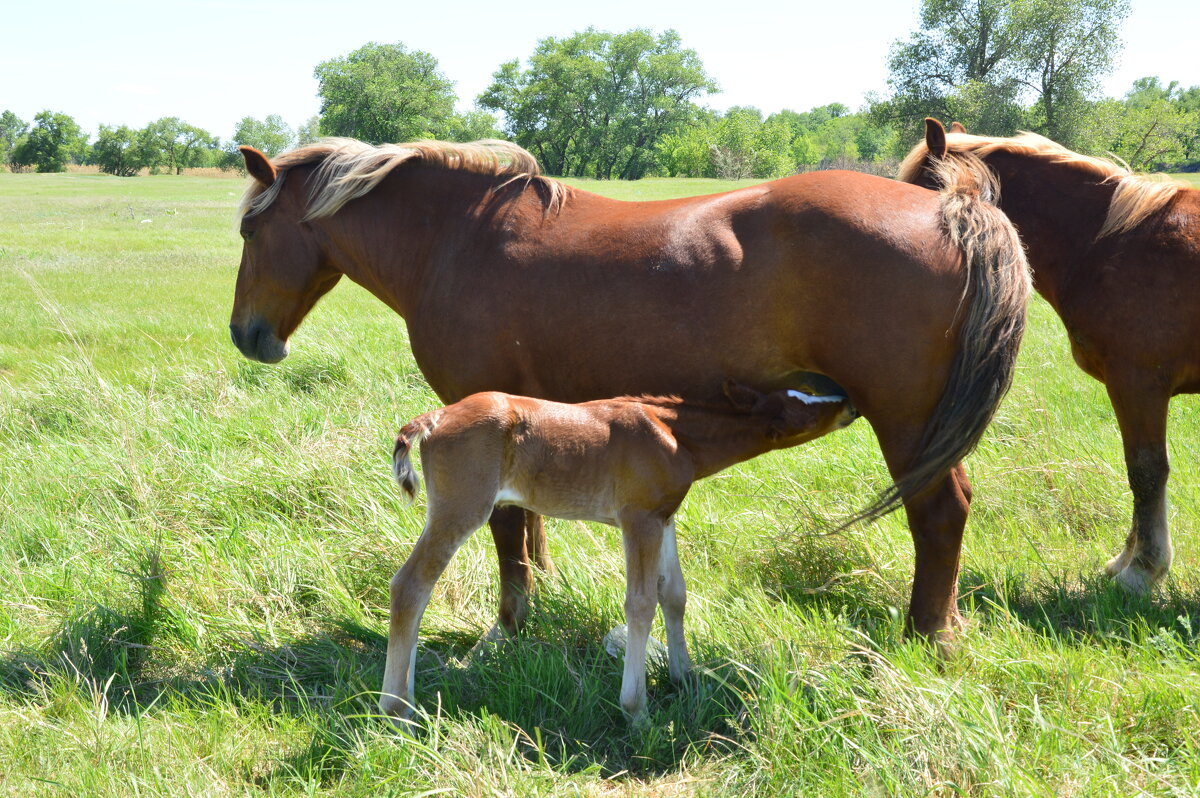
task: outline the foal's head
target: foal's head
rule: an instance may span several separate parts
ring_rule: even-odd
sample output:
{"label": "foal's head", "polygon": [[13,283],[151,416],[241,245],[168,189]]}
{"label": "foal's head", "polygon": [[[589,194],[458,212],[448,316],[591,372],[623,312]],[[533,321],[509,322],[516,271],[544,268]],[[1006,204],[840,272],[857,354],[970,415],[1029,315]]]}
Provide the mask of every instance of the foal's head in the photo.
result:
{"label": "foal's head", "polygon": [[269,363],[281,361],[288,353],[287,339],[320,297],[336,284],[341,274],[326,263],[310,226],[304,220],[306,209],[302,193],[285,187],[282,175],[265,155],[250,147],[241,147],[247,170],[255,182],[247,196],[239,231],[244,241],[230,326],[232,341],[247,358]]}
{"label": "foal's head", "polygon": [[815,396],[795,390],[780,390],[765,394],[728,379],[724,387],[726,395],[736,409],[769,422],[768,437],[781,447],[790,446],[812,440],[848,425],[858,417],[858,412],[845,396]]}

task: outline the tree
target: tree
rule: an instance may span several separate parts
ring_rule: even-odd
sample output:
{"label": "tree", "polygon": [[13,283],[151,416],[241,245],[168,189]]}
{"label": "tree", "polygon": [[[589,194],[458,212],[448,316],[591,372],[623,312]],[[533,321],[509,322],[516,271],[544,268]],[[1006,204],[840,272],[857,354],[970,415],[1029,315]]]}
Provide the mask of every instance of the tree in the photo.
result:
{"label": "tree", "polygon": [[6,109],[0,116],[0,163],[8,164],[10,154],[20,140],[24,137],[28,130],[28,124],[22,120],[14,113]]}
{"label": "tree", "polygon": [[[254,147],[270,157],[277,155],[290,147],[295,139],[295,134],[279,115],[273,114],[261,120],[248,116],[241,119],[236,126],[231,141],[233,145],[245,145]],[[236,150],[236,146],[230,147]]]}
{"label": "tree", "polygon": [[1082,133],[1082,123],[1101,75],[1109,71],[1119,47],[1118,28],[1128,14],[1130,0],[922,0],[920,28],[906,40],[894,43],[889,58],[891,98],[871,104],[876,121],[897,124],[901,129],[916,130],[923,116],[962,120],[973,132],[1010,136],[1018,126],[1027,126],[1069,145]]}
{"label": "tree", "polygon": [[438,136],[446,130],[456,99],[452,83],[439,71],[436,59],[428,53],[418,50],[409,51],[402,43],[380,44],[371,42],[346,56],[320,63],[313,72],[319,83],[318,93],[321,99],[321,132],[326,135],[355,137],[372,143],[401,142]]}
{"label": "tree", "polygon": [[479,106],[504,113],[507,134],[534,153],[550,174],[636,179],[656,168],[656,146],[661,139],[694,122],[700,112],[692,100],[718,89],[693,50],[683,49],[678,34],[670,29],[657,36],[642,28],[618,34],[588,29],[564,39],[546,38],[539,42],[524,72],[516,59],[501,65],[488,89],[478,99]]}
{"label": "tree", "polygon": [[[1146,169],[1188,160],[1196,138],[1200,133],[1200,109],[1192,109],[1188,103],[1191,95],[1181,90],[1177,82],[1163,85],[1156,76],[1137,79],[1123,100],[1105,100],[1095,105],[1089,116],[1089,128],[1096,139],[1093,143],[1095,149],[1111,152],[1124,160],[1134,169]],[[1200,92],[1194,87],[1191,92]]]}
{"label": "tree", "polygon": [[497,127],[497,121],[494,115],[485,111],[475,110],[462,114],[452,114],[448,121],[444,136],[448,140],[459,142],[470,142],[485,139],[501,138],[503,134]]}
{"label": "tree", "polygon": [[14,147],[10,155],[10,161],[18,166],[34,166],[38,172],[63,172],[68,160],[81,158],[88,141],[73,118],[65,114],[45,110],[36,115],[32,129]]}
{"label": "tree", "polygon": [[312,116],[296,130],[296,146],[299,147],[314,143],[321,138],[320,127],[320,120],[319,116]]}
{"label": "tree", "polygon": [[145,154],[141,147],[138,132],[126,126],[112,127],[101,124],[97,140],[92,148],[92,158],[102,172],[118,176],[135,176],[146,163]]}
{"label": "tree", "polygon": [[1057,141],[1072,147],[1080,134],[1090,98],[1098,88],[1098,77],[1110,71],[1114,59],[1120,48],[1119,27],[1129,13],[1129,0],[1023,0],[1020,24],[1028,31],[1019,62],[1022,83],[1033,91],[1036,98],[1034,128]]}
{"label": "tree", "polygon": [[186,123],[176,117],[165,117],[151,123],[139,133],[139,144],[145,156],[146,162],[153,170],[164,166],[180,175],[184,168],[203,165],[207,159],[209,150],[217,145],[216,139],[206,131]]}

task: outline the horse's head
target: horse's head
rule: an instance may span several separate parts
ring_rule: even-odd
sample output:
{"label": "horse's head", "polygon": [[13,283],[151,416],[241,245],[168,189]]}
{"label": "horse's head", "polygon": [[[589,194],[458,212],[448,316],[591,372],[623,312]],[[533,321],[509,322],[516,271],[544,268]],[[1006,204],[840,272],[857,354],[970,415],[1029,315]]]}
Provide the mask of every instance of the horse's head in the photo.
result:
{"label": "horse's head", "polygon": [[944,160],[949,150],[946,133],[965,133],[966,129],[962,124],[956,121],[951,124],[949,131],[936,118],[928,117],[924,120],[925,128],[924,141],[915,146],[901,164],[899,178],[900,180],[936,190],[941,186],[934,173],[936,163]]}
{"label": "horse's head", "polygon": [[782,445],[790,446],[809,441],[846,426],[860,415],[846,396],[837,395],[825,396],[812,395],[795,390],[780,390],[765,394],[727,379],[724,392],[736,409],[770,421],[768,437]]}
{"label": "horse's head", "polygon": [[300,185],[283,186],[285,172],[278,172],[265,155],[253,148],[242,146],[241,150],[249,175],[257,182],[250,190],[260,195],[270,191],[268,201],[260,204],[248,203],[240,224],[240,233],[244,241],[230,325],[232,341],[247,358],[268,363],[278,362],[288,355],[288,338],[320,297],[335,285],[341,275],[327,263],[310,224],[304,221],[306,203]]}

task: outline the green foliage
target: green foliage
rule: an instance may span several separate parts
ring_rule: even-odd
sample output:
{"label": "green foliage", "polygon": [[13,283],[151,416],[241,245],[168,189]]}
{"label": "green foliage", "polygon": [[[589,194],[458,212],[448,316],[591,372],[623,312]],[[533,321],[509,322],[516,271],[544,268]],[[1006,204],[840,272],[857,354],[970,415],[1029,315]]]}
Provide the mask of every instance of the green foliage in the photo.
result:
{"label": "green foliage", "polygon": [[176,117],[164,117],[151,123],[139,133],[139,144],[147,165],[155,172],[162,167],[181,175],[184,168],[208,165],[211,157],[210,152],[218,147],[217,139],[204,130],[186,123]]}
{"label": "green foliage", "polygon": [[[32,166],[39,172],[62,172],[70,160],[81,161],[86,151],[87,139],[73,118],[65,114],[45,110],[35,116],[32,129],[14,145],[10,154],[10,162],[18,166]],[[16,124],[11,119],[9,124]]]}
{"label": "green foliage", "polygon": [[1069,146],[1077,145],[1085,131],[1089,101],[1097,88],[1099,76],[1109,71],[1120,46],[1118,29],[1129,12],[1129,0],[922,0],[920,29],[892,46],[888,59],[892,97],[874,102],[872,112],[877,121],[893,124],[903,130],[919,131],[920,120],[926,116],[962,121],[971,131],[993,135],[1011,135],[1023,124]]}
{"label": "green foliage", "polygon": [[403,43],[381,44],[371,42],[351,53],[318,64],[313,73],[319,83],[318,93],[321,99],[320,132],[325,135],[354,137],[371,143],[402,142],[439,136],[446,130],[453,112],[455,97],[452,83],[439,71],[436,59],[427,52],[407,49]]}
{"label": "green foliage", "polygon": [[320,127],[320,120],[319,116],[314,115],[299,127],[296,132],[296,146],[303,146],[314,143],[321,138]]}
{"label": "green foliage", "polygon": [[452,114],[449,118],[442,136],[447,140],[459,142],[470,142],[485,139],[496,139],[503,138],[503,133],[497,128],[497,121],[494,115],[485,111],[473,110],[463,114]]}
{"label": "green foliage", "polygon": [[1098,151],[1112,152],[1135,169],[1154,169],[1168,164],[1185,163],[1200,155],[1197,145],[1200,139],[1200,86],[1183,91],[1176,81],[1164,86],[1156,76],[1137,79],[1123,100],[1104,99],[1093,106],[1089,115],[1090,144]]}
{"label": "green foliage", "polygon": [[9,109],[0,114],[0,164],[10,164],[10,156],[14,149],[27,133],[29,125]]}
{"label": "green foliage", "polygon": [[564,39],[548,38],[540,40],[524,72],[516,59],[501,65],[488,89],[477,99],[480,107],[503,112],[508,135],[535,154],[549,174],[638,179],[656,169],[655,152],[663,138],[678,133],[700,115],[692,100],[718,89],[693,50],[683,48],[678,33],[670,29],[656,36],[645,28],[617,34],[589,29]]}
{"label": "green foliage", "polygon": [[835,103],[801,113],[786,109],[763,119],[761,111],[750,107],[732,107],[723,114],[710,113],[700,116],[695,124],[660,141],[656,152],[660,169],[671,176],[713,176],[731,180],[750,178],[771,179],[813,168],[853,168],[890,174],[889,160],[899,137],[894,129],[876,124],[867,114],[851,113],[843,104]]}
{"label": "green foliage", "polygon": [[254,147],[270,157],[277,155],[290,147],[295,139],[295,134],[279,115],[272,114],[261,120],[248,116],[241,119],[236,126],[231,141],[233,145],[245,145]]}
{"label": "green foliage", "polygon": [[112,127],[101,124],[97,140],[93,145],[91,159],[103,172],[117,176],[134,176],[147,164],[144,151],[141,146],[138,132],[126,126]]}

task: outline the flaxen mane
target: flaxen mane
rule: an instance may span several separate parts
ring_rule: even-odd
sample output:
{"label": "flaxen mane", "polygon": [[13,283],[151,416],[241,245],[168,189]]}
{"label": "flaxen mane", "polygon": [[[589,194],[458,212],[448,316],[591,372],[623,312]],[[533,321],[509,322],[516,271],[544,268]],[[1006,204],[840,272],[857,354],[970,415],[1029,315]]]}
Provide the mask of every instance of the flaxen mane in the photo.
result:
{"label": "flaxen mane", "polygon": [[[1001,151],[1042,159],[1049,163],[1068,164],[1084,170],[1098,181],[1116,183],[1116,189],[1097,239],[1130,231],[1143,221],[1163,208],[1174,198],[1183,184],[1156,176],[1138,175],[1112,160],[1076,153],[1049,139],[1033,133],[1026,132],[1012,138],[978,136],[962,133],[948,133],[946,137],[948,153],[971,153],[982,158],[994,152]],[[926,144],[922,140],[901,163],[898,179],[905,182],[916,182],[928,152]]]}
{"label": "flaxen mane", "polygon": [[274,184],[265,188],[256,181],[249,186],[239,206],[242,215],[252,216],[265,210],[278,196],[288,171],[296,166],[319,165],[310,180],[306,221],[331,216],[349,202],[370,192],[395,168],[414,158],[441,168],[461,170],[506,179],[505,184],[514,181],[537,182],[544,188],[548,210],[559,210],[571,190],[560,182],[541,176],[536,158],[514,143],[498,140],[484,140],[471,143],[420,141],[410,143],[373,145],[350,138],[328,138],[280,155],[272,160],[278,174]]}

